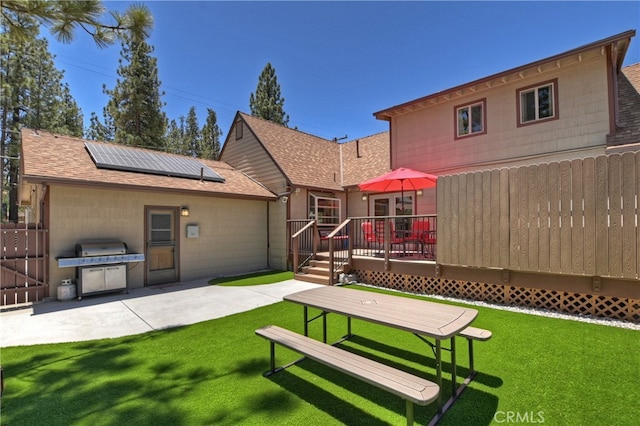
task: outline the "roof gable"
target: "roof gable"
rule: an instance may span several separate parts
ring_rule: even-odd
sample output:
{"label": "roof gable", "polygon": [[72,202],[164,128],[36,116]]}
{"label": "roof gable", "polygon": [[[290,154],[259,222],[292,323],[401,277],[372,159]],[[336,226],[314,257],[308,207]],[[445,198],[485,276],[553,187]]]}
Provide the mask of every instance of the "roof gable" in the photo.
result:
{"label": "roof gable", "polygon": [[582,61],[582,56],[588,52],[595,51],[605,55],[606,49],[612,49],[612,55],[617,58],[616,67],[620,68],[632,37],[636,34],[635,30],[630,30],[623,33],[556,55],[531,63],[467,83],[410,101],[373,113],[376,119],[390,121],[392,117],[426,108],[439,102],[448,101],[454,98],[472,93],[478,93],[515,80],[524,78],[532,74],[537,75],[563,66]]}
{"label": "roof gable", "polygon": [[237,114],[243,120],[285,176],[292,186],[298,186],[337,190],[341,190],[338,144],[334,142],[293,129],[259,118],[242,113]]}

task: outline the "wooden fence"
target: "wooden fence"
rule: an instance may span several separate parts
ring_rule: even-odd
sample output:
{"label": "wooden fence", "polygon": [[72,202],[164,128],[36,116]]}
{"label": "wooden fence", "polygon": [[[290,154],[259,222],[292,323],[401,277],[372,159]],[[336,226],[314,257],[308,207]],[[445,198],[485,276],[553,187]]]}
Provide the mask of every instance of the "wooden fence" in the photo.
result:
{"label": "wooden fence", "polygon": [[47,230],[36,224],[19,224],[9,223],[0,225],[0,266],[0,306],[8,306],[39,301],[49,296],[49,288],[47,282]]}
{"label": "wooden fence", "polygon": [[640,153],[624,153],[577,160],[476,172],[440,177],[437,185],[438,241],[438,262],[444,264],[506,269],[520,271],[608,277],[624,279],[639,279],[640,236],[638,232],[638,207],[640,188]]}

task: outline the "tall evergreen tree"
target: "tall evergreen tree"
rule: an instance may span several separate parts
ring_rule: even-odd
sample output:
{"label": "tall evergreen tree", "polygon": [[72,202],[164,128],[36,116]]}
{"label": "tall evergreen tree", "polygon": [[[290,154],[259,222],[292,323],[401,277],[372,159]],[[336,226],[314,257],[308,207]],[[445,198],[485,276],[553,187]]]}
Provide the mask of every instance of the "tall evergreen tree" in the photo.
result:
{"label": "tall evergreen tree", "polygon": [[200,157],[201,142],[202,138],[201,132],[199,126],[195,107],[193,105],[189,111],[186,118],[185,125],[185,132],[184,132],[186,141],[187,149],[186,155],[194,157]]}
{"label": "tall evergreen tree", "polygon": [[114,88],[110,90],[104,88],[104,93],[111,97],[105,109],[106,123],[112,118],[114,129],[114,141],[120,144],[158,149],[164,149],[164,138],[167,126],[167,118],[162,109],[164,105],[160,98],[165,94],[159,90],[161,83],[158,78],[157,59],[152,56],[154,48],[142,40],[137,40],[130,36],[125,36],[122,47],[120,65],[117,71],[119,77]]}
{"label": "tall evergreen tree", "polygon": [[280,86],[278,82],[275,70],[270,63],[267,63],[260,76],[255,94],[253,93],[250,94],[250,109],[252,115],[258,117],[286,126],[288,125],[289,115],[285,113],[283,108],[285,99],[282,97]]}
{"label": "tall evergreen tree", "polygon": [[[147,7],[142,5],[131,6],[124,14],[110,12],[111,23],[102,20],[105,10],[100,0],[1,0],[0,5],[0,153],[2,164],[1,188],[3,212],[1,219],[5,219],[4,211],[8,208],[9,221],[18,221],[17,188],[18,166],[17,157],[20,151],[19,130],[24,124],[55,132],[80,136],[82,119],[80,112],[67,87],[52,82],[62,75],[52,71],[47,45],[36,42],[41,25],[48,27],[57,40],[67,43],[72,40],[75,29],[79,27],[91,35],[99,47],[106,46],[123,34],[130,34],[138,38],[146,37],[152,26],[153,20]],[[8,200],[4,198],[5,188],[9,188]],[[32,62],[39,60],[40,64],[34,66]]]}
{"label": "tall evergreen tree", "polygon": [[206,122],[201,131],[202,138],[201,139],[201,145],[199,157],[201,158],[213,160],[218,160],[221,148],[220,143],[220,137],[223,135],[217,123],[217,115],[213,109],[208,108]]}
{"label": "tall evergreen tree", "polygon": [[173,119],[170,121],[165,139],[164,151],[171,153],[182,155],[187,155],[188,148],[185,135],[185,120],[184,116],[180,116],[177,120]]}
{"label": "tall evergreen tree", "polygon": [[[9,221],[18,221],[17,188],[20,146],[19,130],[25,126],[75,136],[82,136],[82,117],[80,110],[70,94],[68,87],[62,84],[63,73],[56,69],[46,39],[37,39],[38,27],[33,19],[31,25],[22,38],[13,37],[3,21],[0,33],[0,79],[2,87],[0,91],[0,154],[2,158],[2,195],[8,187],[8,199],[1,200],[8,210]],[[26,22],[29,18],[25,16],[23,24],[27,29]]]}

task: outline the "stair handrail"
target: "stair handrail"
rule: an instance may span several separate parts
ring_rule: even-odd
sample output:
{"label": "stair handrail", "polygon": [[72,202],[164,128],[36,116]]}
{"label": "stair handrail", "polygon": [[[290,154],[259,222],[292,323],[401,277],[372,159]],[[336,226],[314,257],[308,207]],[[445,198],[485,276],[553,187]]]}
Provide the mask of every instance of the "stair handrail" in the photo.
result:
{"label": "stair handrail", "polygon": [[350,264],[352,256],[353,246],[352,230],[351,227],[347,228],[347,234],[348,247],[346,256],[343,256],[337,263],[335,260],[335,250],[333,242],[336,235],[343,231],[351,221],[349,217],[339,225],[331,232],[327,236],[329,248],[329,268],[330,274],[329,281],[329,285],[334,285],[336,282],[336,273],[343,265]]}
{"label": "stair handrail", "polygon": [[[308,256],[302,263],[299,263],[299,236],[306,232],[310,228],[314,227],[314,230],[317,225],[315,220],[308,223],[303,227],[291,236],[293,255],[293,261],[294,273],[298,273],[300,270],[300,266],[308,261],[313,255]],[[314,246],[313,253],[317,252],[315,246],[316,248],[315,235],[314,237]]]}

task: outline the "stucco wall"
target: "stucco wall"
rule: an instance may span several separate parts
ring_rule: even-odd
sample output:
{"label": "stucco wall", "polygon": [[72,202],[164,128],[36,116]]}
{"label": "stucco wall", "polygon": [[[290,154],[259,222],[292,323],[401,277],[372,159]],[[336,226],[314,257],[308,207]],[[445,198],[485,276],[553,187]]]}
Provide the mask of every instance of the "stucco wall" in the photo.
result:
{"label": "stucco wall", "polygon": [[[145,206],[157,206],[170,207],[189,206],[190,217],[179,217],[178,237],[180,250],[179,268],[181,281],[245,273],[268,268],[267,217],[267,202],[186,195],[90,188],[75,186],[49,185],[50,204],[50,281],[53,293],[63,278],[75,278],[75,268],[58,268],[56,256],[74,256],[75,244],[82,240],[105,239],[117,239],[127,243],[130,252],[145,253]],[[129,265],[129,288],[138,288],[144,285],[145,264]],[[186,238],[186,224],[199,224],[199,238]]]}
{"label": "stucco wall", "polygon": [[[533,72],[489,88],[485,85],[477,87],[476,93],[452,94],[449,101],[440,101],[436,104],[420,110],[395,117],[392,122],[392,156],[394,168],[400,165],[439,174],[463,170],[471,170],[483,166],[516,164],[536,156],[546,156],[545,161],[567,158],[578,158],[604,152],[609,127],[608,94],[606,59],[597,52],[590,52],[582,56],[582,61],[547,70],[541,73]],[[521,127],[517,127],[517,89],[553,80],[558,79],[558,107],[559,119]],[[478,101],[486,98],[486,134],[454,140],[455,107]]]}

